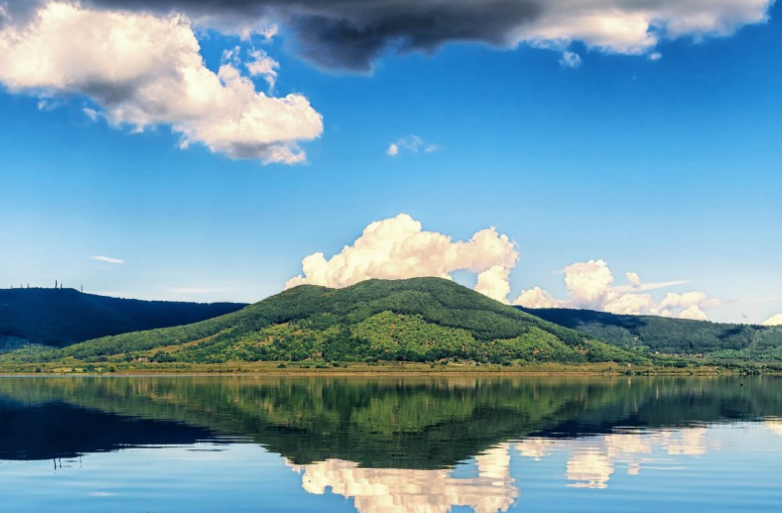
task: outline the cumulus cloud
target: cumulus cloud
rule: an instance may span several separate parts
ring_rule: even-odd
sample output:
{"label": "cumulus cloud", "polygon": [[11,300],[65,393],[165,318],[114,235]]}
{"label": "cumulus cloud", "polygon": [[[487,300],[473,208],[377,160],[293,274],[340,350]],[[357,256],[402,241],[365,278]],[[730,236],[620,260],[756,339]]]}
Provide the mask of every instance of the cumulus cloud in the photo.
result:
{"label": "cumulus cloud", "polygon": [[113,264],[120,264],[120,265],[125,263],[125,261],[121,259],[118,259],[105,256],[91,256],[90,259],[96,261],[100,261]]}
{"label": "cumulus cloud", "polygon": [[293,278],[286,283],[286,288],[304,284],[310,284],[338,288],[349,286],[369,278],[396,279],[430,276],[449,278],[451,273],[458,270],[466,270],[477,274],[477,290],[496,300],[507,302],[506,296],[510,290],[508,281],[510,270],[515,266],[518,256],[514,243],[504,234],[499,234],[493,227],[476,232],[469,241],[452,241],[450,237],[441,233],[423,230],[420,222],[405,214],[401,214],[395,217],[371,223],[353,244],[344,247],[340,253],[328,259],[321,251],[308,256],[302,260],[303,274]]}
{"label": "cumulus cloud", "polygon": [[412,153],[417,153],[420,151],[427,153],[431,153],[441,149],[435,144],[429,143],[425,141],[420,137],[416,135],[412,135],[401,138],[393,143],[389,144],[386,154],[392,157],[398,156],[402,150]]}
{"label": "cumulus cloud", "polygon": [[[0,30],[0,80],[10,91],[34,94],[44,99],[70,95],[86,96],[102,109],[100,113],[113,126],[129,126],[138,132],[159,125],[169,125],[181,138],[181,148],[198,143],[229,157],[258,159],[266,163],[275,162],[291,164],[304,161],[305,155],[298,145],[299,141],[315,139],[322,133],[322,118],[302,95],[294,94],[276,99],[256,91],[251,79],[242,74],[234,59],[226,59],[216,73],[205,67],[190,20],[182,14],[160,15],[118,10],[95,10],[78,3],[54,1],[40,4],[38,10],[23,9],[18,1],[9,3]],[[276,77],[276,62],[257,51],[248,64],[249,73],[263,76],[272,86]],[[132,2],[117,7],[134,7]]]}
{"label": "cumulus cloud", "polygon": [[[743,26],[766,21],[772,0],[580,0],[417,0],[370,0],[354,1],[332,0],[233,0],[229,2],[194,0],[82,0],[82,4],[95,8],[144,11],[165,14],[172,12],[184,12],[200,26],[249,37],[253,34],[274,34],[278,25],[284,26],[293,37],[302,56],[317,66],[367,72],[377,58],[387,52],[434,52],[444,45],[455,42],[476,43],[501,48],[512,48],[524,44],[563,50],[575,41],[602,52],[628,54],[651,54],[659,41],[687,37],[698,39],[730,35]],[[45,0],[10,0],[8,12],[25,10],[24,5]]]}
{"label": "cumulus cloud", "polygon": [[[421,223],[405,213],[395,217],[371,223],[351,245],[347,245],[337,254],[329,258],[322,252],[315,252],[302,260],[303,273],[287,281],[285,288],[306,284],[338,288],[346,287],[368,279],[401,279],[430,276],[450,279],[453,272],[465,270],[476,274],[475,290],[500,302],[509,303],[510,275],[520,257],[515,243],[492,227],[477,232],[467,241],[454,241],[445,234],[423,230]],[[539,286],[522,291],[512,304],[532,308],[561,308],[590,309],[618,314],[635,315],[645,314],[699,320],[708,320],[704,310],[723,304],[701,292],[668,293],[658,301],[644,291],[688,283],[684,281],[645,283],[637,273],[626,273],[627,285],[616,286],[614,275],[604,260],[591,260],[566,266],[562,272],[569,296],[561,300]]]}
{"label": "cumulus cloud", "polygon": [[537,287],[523,291],[513,304],[531,308],[563,308],[590,309],[618,314],[633,315],[646,314],[697,320],[708,320],[707,316],[703,310],[720,305],[720,301],[710,298],[702,292],[667,293],[663,299],[655,301],[651,295],[642,292],[685,283],[687,281],[673,281],[644,284],[637,273],[627,273],[626,277],[629,285],[614,286],[615,278],[607,263],[602,260],[591,260],[587,262],[571,264],[562,270],[569,297],[565,299],[555,299],[550,293]]}
{"label": "cumulus cloud", "polygon": [[771,317],[762,323],[765,326],[782,326],[782,314],[778,314]]}

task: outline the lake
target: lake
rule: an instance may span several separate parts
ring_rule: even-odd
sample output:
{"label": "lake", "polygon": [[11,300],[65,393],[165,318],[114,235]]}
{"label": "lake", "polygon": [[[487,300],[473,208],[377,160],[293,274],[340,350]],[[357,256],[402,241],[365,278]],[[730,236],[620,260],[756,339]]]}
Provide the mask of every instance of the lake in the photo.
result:
{"label": "lake", "polygon": [[782,511],[782,379],[771,377],[745,378],[485,378],[274,378],[216,377],[55,377],[0,378],[0,512],[115,512],[158,513],[224,511],[407,513],[477,512],[727,512]]}

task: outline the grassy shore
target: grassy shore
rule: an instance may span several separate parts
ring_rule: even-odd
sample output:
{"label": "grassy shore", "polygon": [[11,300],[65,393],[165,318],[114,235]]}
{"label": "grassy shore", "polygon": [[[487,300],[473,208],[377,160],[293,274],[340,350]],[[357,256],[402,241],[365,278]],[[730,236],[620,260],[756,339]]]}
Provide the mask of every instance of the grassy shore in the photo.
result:
{"label": "grassy shore", "polygon": [[[408,363],[404,362],[360,363],[325,363],[287,362],[230,362],[219,364],[149,363],[87,363],[74,361],[33,364],[8,364],[0,366],[0,374],[11,375],[25,374],[70,375],[102,374],[111,375],[231,374],[280,375],[301,376],[324,375],[332,376],[341,375],[538,375],[713,375],[760,373],[754,367],[750,373],[743,367],[732,368],[715,365],[705,365],[682,368],[608,363],[565,364],[549,363],[507,366],[499,365],[451,362],[443,364]],[[780,373],[780,369],[764,367],[762,373]]]}

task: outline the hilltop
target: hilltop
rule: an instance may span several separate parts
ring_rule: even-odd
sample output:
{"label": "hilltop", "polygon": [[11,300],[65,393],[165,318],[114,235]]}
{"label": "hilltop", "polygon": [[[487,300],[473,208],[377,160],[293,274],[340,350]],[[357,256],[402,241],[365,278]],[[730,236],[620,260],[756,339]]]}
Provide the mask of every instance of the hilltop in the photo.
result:
{"label": "hilltop", "polygon": [[543,320],[500,303],[456,283],[438,278],[417,278],[397,281],[369,280],[341,290],[303,284],[230,314],[188,325],[99,338],[65,348],[47,355],[48,360],[185,362],[196,363],[221,363],[229,361],[306,361],[320,362],[359,361],[401,361],[434,362],[449,359],[491,363],[560,362],[636,362],[646,360],[633,353],[599,342],[588,336]]}
{"label": "hilltop", "polygon": [[233,312],[247,305],[228,303],[217,303],[211,304],[123,299],[83,293],[73,289],[23,288],[17,289],[0,289],[0,351],[29,344],[39,344],[58,347],[63,347],[95,338],[123,333],[192,323]]}
{"label": "hilltop", "polygon": [[530,309],[518,307],[522,311],[568,328],[576,330],[618,347],[651,354],[707,355],[717,358],[747,360],[782,360],[782,327],[721,323],[650,316],[621,315],[587,310],[561,309]]}

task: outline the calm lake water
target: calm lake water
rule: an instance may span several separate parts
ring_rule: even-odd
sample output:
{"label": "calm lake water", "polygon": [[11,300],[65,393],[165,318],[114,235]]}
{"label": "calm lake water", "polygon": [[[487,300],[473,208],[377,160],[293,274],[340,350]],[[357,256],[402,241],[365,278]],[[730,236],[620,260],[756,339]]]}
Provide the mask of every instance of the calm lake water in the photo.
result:
{"label": "calm lake water", "polygon": [[782,511],[782,380],[775,378],[688,379],[658,378],[567,379],[407,378],[382,379],[173,377],[137,378],[0,378],[0,511],[5,512],[306,512],[417,513],[471,512],[739,512]]}

